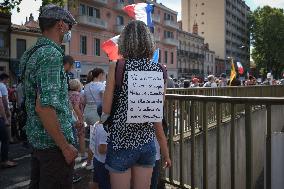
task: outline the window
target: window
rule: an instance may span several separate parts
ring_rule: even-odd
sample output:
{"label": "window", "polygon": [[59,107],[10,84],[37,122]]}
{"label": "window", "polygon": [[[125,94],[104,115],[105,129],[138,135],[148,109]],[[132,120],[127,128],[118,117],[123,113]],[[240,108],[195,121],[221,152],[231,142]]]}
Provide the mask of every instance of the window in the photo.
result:
{"label": "window", "polygon": [[202,3],[203,6],[206,4]]}
{"label": "window", "polygon": [[117,16],[116,20],[116,24],[119,25],[124,25],[124,17],[122,16]]}
{"label": "window", "polygon": [[203,34],[204,34],[204,32],[200,32]]}
{"label": "window", "polygon": [[82,15],[86,15],[86,6],[84,4],[80,4],[79,10],[79,14]]}
{"label": "window", "polygon": [[100,18],[100,10],[96,8],[93,8],[94,12],[95,12],[95,16],[96,18]]}
{"label": "window", "polygon": [[93,17],[94,13],[93,15],[94,12],[93,9],[94,11],[93,7],[88,7],[88,16],[89,16]]}
{"label": "window", "polygon": [[204,12],[202,12],[201,15],[204,15]]}
{"label": "window", "polygon": [[204,25],[204,22],[202,22],[202,25]]}
{"label": "window", "polygon": [[166,51],[164,52],[165,56],[165,61],[164,59],[166,65],[168,61],[168,52]]}
{"label": "window", "polygon": [[[164,13],[164,20],[171,20],[171,18],[172,16],[170,14],[166,13]],[[174,18],[172,18],[172,19],[173,19]]]}
{"label": "window", "polygon": [[171,52],[171,64],[174,64],[174,54],[175,53]]}
{"label": "window", "polygon": [[95,38],[94,41],[94,55],[99,56],[100,56],[100,39]]}
{"label": "window", "polygon": [[16,41],[17,55],[17,59],[20,59],[23,54],[26,50],[26,40],[22,39],[17,39]]}
{"label": "window", "polygon": [[159,63],[161,63],[162,53],[161,49],[160,51],[159,49],[159,61],[158,59]]}
{"label": "window", "polygon": [[0,32],[0,48],[4,48],[5,44],[4,41],[4,33],[2,32]]}
{"label": "window", "polygon": [[167,31],[165,29],[164,34],[164,38],[174,38],[174,36],[173,32]]}
{"label": "window", "polygon": [[85,36],[80,36],[80,52],[81,54],[85,54],[86,56],[87,52],[87,37]]}

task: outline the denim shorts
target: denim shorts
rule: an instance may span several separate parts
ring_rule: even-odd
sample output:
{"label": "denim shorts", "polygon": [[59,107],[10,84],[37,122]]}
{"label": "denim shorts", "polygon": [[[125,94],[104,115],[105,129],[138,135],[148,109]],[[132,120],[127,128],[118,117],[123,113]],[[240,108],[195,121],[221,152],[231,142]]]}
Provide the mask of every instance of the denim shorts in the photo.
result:
{"label": "denim shorts", "polygon": [[134,166],[138,166],[147,167],[151,168],[155,166],[156,157],[156,151],[154,139],[153,141],[147,144],[145,144],[135,149],[125,149],[115,150],[113,149],[111,144],[108,144],[108,149],[107,151],[105,167],[111,172],[115,172],[119,173],[127,171],[130,168]]}
{"label": "denim shorts", "polygon": [[94,157],[93,160],[94,173],[93,174],[93,182],[99,183],[98,184],[99,188],[102,189],[111,189],[110,181],[109,172],[105,167],[105,164],[99,161]]}

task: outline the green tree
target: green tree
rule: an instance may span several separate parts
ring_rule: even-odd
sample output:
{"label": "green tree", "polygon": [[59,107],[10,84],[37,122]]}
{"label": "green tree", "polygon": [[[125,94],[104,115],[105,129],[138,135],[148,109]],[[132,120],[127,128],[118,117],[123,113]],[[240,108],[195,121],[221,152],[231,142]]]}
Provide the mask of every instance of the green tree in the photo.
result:
{"label": "green tree", "polygon": [[[9,12],[13,9],[16,8],[19,13],[20,9],[19,6],[22,1],[23,0],[4,0],[4,2],[0,3],[0,12]],[[60,6],[64,6],[67,2],[69,0],[42,0],[42,4],[43,6],[48,4],[51,3],[56,4]],[[72,2],[71,0],[70,2]]]}
{"label": "green tree", "polygon": [[278,78],[284,69],[284,16],[283,9],[273,8],[267,6],[262,7],[264,8],[259,8],[254,11],[250,16],[252,41],[251,42],[254,48],[252,51],[252,56],[259,70],[262,68],[267,72],[272,71],[274,76]]}

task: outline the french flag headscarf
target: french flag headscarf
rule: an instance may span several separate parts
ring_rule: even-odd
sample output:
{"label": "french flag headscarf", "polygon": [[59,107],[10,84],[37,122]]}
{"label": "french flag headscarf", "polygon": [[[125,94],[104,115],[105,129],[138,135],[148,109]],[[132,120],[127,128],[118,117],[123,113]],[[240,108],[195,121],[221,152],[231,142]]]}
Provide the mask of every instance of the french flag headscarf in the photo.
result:
{"label": "french flag headscarf", "polygon": [[[143,3],[136,3],[138,4],[134,4],[126,6],[122,9],[128,14],[128,16],[137,20],[143,21],[149,28],[153,30],[154,26],[152,18],[152,13],[154,9],[154,5],[153,4]],[[121,57],[118,53],[118,43],[119,35],[118,35],[106,41],[102,44],[102,48],[104,51],[108,56],[110,61],[115,61],[121,58]],[[155,52],[155,56],[157,56],[157,53],[159,52]]]}
{"label": "french flag headscarf", "polygon": [[138,3],[136,4],[132,4],[124,7],[123,10],[127,13],[129,17],[136,19],[134,20],[139,20],[144,22],[149,28],[153,28],[154,26],[152,18],[152,13],[154,9],[154,5],[153,4],[145,3]]}
{"label": "french flag headscarf", "polygon": [[243,66],[242,66],[241,62],[237,62],[237,65],[239,74],[243,74],[244,72]]}

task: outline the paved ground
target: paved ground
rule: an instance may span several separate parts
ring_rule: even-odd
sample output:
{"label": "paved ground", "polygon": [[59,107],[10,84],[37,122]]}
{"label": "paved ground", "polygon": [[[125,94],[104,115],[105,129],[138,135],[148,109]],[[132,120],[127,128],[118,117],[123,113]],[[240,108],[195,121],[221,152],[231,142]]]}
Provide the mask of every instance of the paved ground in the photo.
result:
{"label": "paved ground", "polygon": [[[31,150],[23,147],[21,144],[12,144],[14,145],[10,145],[10,151],[9,156],[14,159],[19,163],[17,167],[8,169],[1,169],[0,167],[0,189],[27,189],[28,187],[30,176],[29,178],[30,170],[30,154]],[[82,168],[82,162],[75,166],[76,170],[80,176],[82,176],[83,180],[76,184],[74,184],[73,189],[87,189],[88,187],[88,183],[91,179],[91,175],[92,175],[91,171],[88,171],[84,168]]]}

